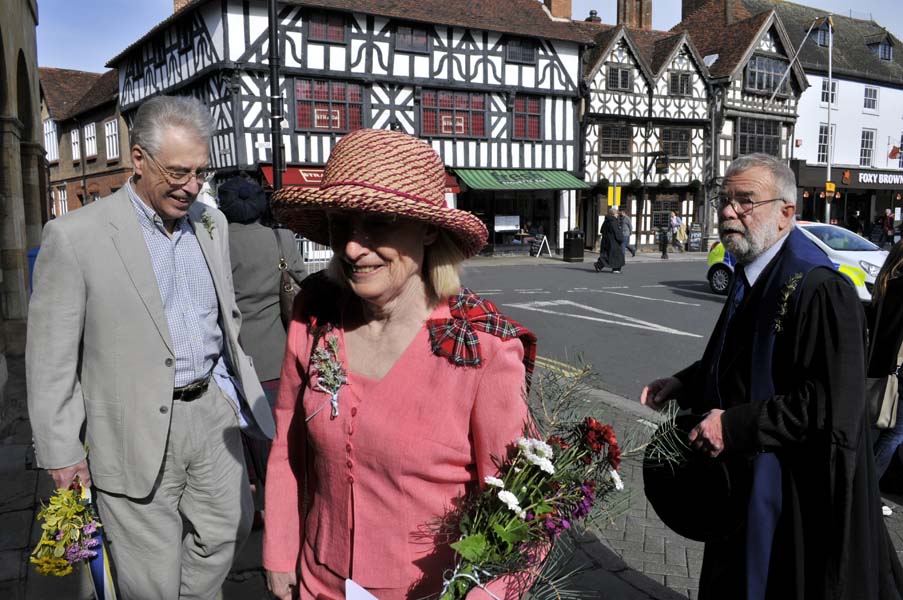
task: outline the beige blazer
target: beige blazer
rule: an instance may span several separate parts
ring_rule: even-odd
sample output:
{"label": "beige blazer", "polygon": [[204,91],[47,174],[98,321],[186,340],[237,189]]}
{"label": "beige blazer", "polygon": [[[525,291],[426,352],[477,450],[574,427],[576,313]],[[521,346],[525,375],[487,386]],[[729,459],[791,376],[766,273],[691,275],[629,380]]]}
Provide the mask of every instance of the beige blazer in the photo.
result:
{"label": "beige blazer", "polygon": [[[45,468],[59,468],[75,464],[86,456],[80,433],[83,426],[93,483],[106,491],[143,499],[150,494],[161,467],[172,414],[175,356],[160,294],[147,246],[125,187],[112,195],[47,223],[35,267],[27,327],[26,370],[29,412],[38,464]],[[188,214],[211,273],[219,302],[224,348],[236,385],[242,392],[261,430],[271,438],[274,432],[273,419],[252,364],[237,341],[242,318],[235,303],[229,255],[228,224],[219,210],[194,202]],[[204,223],[204,211],[213,227],[209,234]]]}

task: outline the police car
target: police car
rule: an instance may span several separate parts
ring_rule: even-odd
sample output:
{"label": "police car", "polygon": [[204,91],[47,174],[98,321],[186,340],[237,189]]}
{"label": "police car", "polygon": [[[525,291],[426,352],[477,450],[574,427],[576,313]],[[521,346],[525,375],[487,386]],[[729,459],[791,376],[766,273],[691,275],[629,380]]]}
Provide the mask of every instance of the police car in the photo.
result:
{"label": "police car", "polygon": [[[863,302],[870,302],[872,290],[876,277],[888,254],[873,243],[840,226],[813,222],[799,221],[796,227],[822,250],[838,270],[849,278]],[[711,291],[718,294],[726,294],[730,288],[735,260],[718,241],[708,253],[708,270],[707,277]]]}

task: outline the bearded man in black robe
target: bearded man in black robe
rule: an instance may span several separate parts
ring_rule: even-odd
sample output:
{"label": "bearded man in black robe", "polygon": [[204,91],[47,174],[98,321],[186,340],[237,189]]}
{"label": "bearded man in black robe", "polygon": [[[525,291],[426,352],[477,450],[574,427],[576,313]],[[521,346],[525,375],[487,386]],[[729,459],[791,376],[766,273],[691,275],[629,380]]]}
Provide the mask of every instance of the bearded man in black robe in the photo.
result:
{"label": "bearded man in black robe", "polygon": [[702,359],[676,375],[651,382],[642,390],[640,402],[660,410],[670,399],[704,417],[689,433],[690,444],[713,459],[720,456],[745,464],[748,484],[739,504],[742,525],[735,532],[706,543],[700,582],[699,599],[832,599],[881,600],[903,598],[903,573],[882,518],[880,498],[872,459],[868,408],[865,398],[865,322],[863,309],[852,285],[795,225],[796,182],[790,169],[770,155],[755,154],[738,158],[729,167],[717,199],[722,244],[736,259],[735,275],[728,298]]}

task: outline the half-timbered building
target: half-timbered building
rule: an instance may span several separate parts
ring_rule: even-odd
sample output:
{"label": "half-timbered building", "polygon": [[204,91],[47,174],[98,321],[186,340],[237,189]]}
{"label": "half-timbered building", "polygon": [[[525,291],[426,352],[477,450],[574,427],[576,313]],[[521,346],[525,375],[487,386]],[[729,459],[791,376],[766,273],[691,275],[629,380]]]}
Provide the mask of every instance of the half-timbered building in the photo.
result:
{"label": "half-timbered building", "polygon": [[[439,152],[449,170],[448,201],[479,215],[489,227],[491,245],[516,245],[518,231],[529,221],[542,226],[554,244],[560,246],[564,230],[576,224],[576,189],[583,187],[580,156],[580,124],[577,113],[582,46],[591,42],[585,33],[570,26],[570,1],[492,0],[481,2],[438,0],[283,0],[278,3],[279,82],[283,105],[281,140],[286,165],[284,183],[314,185],[333,146],[345,133],[365,127],[398,129],[423,138]],[[108,63],[119,68],[122,112],[128,117],[145,98],[157,94],[192,94],[206,101],[218,123],[210,159],[223,176],[244,170],[272,177],[268,20],[265,0],[177,0],[177,11]]]}
{"label": "half-timbered building", "polygon": [[671,30],[689,33],[710,74],[712,83],[711,115],[715,134],[712,155],[715,179],[721,176],[730,162],[738,156],[755,152],[763,152],[788,160],[792,158],[794,133],[799,97],[809,84],[799,62],[791,62],[795,48],[779,16],[774,10],[752,11],[740,0],[682,0],[682,21]]}
{"label": "half-timbered building", "polygon": [[651,1],[643,0],[637,3],[619,2],[617,26],[603,25],[593,17],[579,27],[594,31],[595,46],[587,55],[585,62],[586,109],[584,113],[586,181],[594,187],[590,192],[582,194],[581,213],[588,246],[597,238],[601,217],[610,205],[627,206],[633,218],[637,244],[653,244],[658,228],[667,224],[671,210],[691,220],[702,197],[700,191],[706,176],[706,137],[708,130],[709,89],[706,68],[687,34],[651,30]]}

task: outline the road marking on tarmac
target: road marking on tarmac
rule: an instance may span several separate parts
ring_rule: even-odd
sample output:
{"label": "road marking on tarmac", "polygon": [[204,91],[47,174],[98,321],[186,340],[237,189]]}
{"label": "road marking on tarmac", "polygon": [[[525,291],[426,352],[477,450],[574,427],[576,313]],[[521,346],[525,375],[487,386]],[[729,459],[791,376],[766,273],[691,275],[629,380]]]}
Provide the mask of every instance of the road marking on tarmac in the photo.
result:
{"label": "road marking on tarmac", "polygon": [[[628,316],[565,300],[554,300],[552,301],[538,301],[527,303],[509,303],[502,306],[517,308],[548,314],[611,324],[613,325],[641,329],[660,333],[697,338],[702,338],[703,336],[672,328]],[[604,318],[587,315],[570,313],[551,309],[551,307],[575,307],[593,313],[605,315],[612,318]]]}
{"label": "road marking on tarmac", "polygon": [[669,303],[681,305],[698,307],[702,305],[696,303],[692,303],[672,300],[656,298],[642,296],[610,291],[604,291],[604,293],[615,295],[623,296],[632,298],[639,299]]}
{"label": "road marking on tarmac", "polygon": [[580,369],[566,363],[549,358],[537,355],[536,360],[537,365],[545,369],[567,377],[574,377],[580,374]]}

